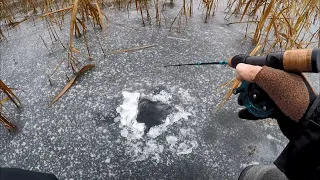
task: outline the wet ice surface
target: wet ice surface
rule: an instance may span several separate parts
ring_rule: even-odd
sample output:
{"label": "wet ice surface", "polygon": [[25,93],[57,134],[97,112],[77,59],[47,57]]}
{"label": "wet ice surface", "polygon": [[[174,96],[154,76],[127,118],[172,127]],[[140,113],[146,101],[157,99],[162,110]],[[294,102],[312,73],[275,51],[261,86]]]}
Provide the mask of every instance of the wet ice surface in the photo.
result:
{"label": "wet ice surface", "polygon": [[[108,53],[104,58],[92,29],[88,30],[89,43],[96,68],[88,72],[78,80],[62,98],[55,103],[53,107],[49,107],[50,102],[66,83],[66,64],[52,77],[53,86],[51,87],[47,77],[62,59],[66,57],[66,53],[58,43],[52,44],[48,33],[41,22],[36,26],[31,23],[22,24],[21,28],[10,32],[9,42],[0,42],[1,79],[11,87],[22,89],[15,92],[25,106],[19,111],[11,105],[7,105],[7,115],[20,128],[16,134],[9,134],[2,126],[0,130],[0,165],[8,167],[17,167],[30,170],[53,173],[60,179],[221,179],[236,179],[242,168],[250,164],[271,164],[286,145],[286,140],[280,132],[275,122],[271,120],[251,122],[238,119],[236,114],[239,109],[234,96],[222,110],[217,111],[217,106],[226,92],[216,92],[218,86],[234,77],[234,73],[232,69],[221,66],[170,68],[162,68],[165,64],[220,60],[239,53],[248,53],[252,47],[247,43],[242,44],[244,33],[238,27],[225,25],[222,10],[207,24],[203,24],[201,13],[196,11],[185,31],[181,33],[169,32],[167,27],[139,27],[140,19],[135,11],[131,11],[129,20],[126,12],[118,13],[108,10],[107,15],[115,23],[109,24],[105,35],[98,31],[96,32],[106,52],[152,44],[157,44],[153,47],[134,52],[115,54]],[[137,121],[139,101],[143,99],[161,103],[160,107],[172,109],[161,113],[164,118],[145,133],[145,124]],[[59,32],[63,43],[68,44],[68,27],[64,27],[64,31]],[[39,34],[43,37],[53,51],[50,55],[39,39]],[[318,90],[318,76],[312,76],[312,80]],[[85,48],[76,41],[75,46],[85,53]]]}

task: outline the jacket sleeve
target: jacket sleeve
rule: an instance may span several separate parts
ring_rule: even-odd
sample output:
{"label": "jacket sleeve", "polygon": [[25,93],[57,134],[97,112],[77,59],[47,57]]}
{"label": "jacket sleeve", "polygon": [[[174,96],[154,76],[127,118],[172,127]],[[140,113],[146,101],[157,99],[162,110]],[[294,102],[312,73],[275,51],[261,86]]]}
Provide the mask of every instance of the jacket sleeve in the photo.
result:
{"label": "jacket sleeve", "polygon": [[301,179],[305,179],[309,180],[314,179],[320,179],[319,169],[320,163],[320,97],[319,95],[310,107],[308,111],[302,120],[299,124],[303,127],[296,137],[292,138],[289,138],[290,141],[286,147],[274,163],[290,180]]}

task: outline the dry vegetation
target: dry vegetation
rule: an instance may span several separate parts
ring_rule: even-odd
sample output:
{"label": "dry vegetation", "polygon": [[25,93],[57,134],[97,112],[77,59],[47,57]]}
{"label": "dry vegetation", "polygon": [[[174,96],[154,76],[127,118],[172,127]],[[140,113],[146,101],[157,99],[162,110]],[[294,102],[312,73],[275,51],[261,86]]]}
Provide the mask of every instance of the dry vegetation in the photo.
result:
{"label": "dry vegetation", "polygon": [[248,26],[252,26],[255,30],[252,32],[248,32],[248,37],[252,38],[253,44],[261,44],[266,54],[275,49],[285,50],[290,49],[298,49],[310,47],[320,46],[319,42],[320,34],[320,0],[296,0],[292,1],[286,0],[282,1],[278,0],[228,0],[228,8],[229,16],[236,16],[240,18],[240,21],[232,24],[243,23],[247,23]]}
{"label": "dry vegetation", "polygon": [[[172,28],[175,24],[179,27],[184,22],[188,23],[188,18],[192,17],[195,0],[102,0],[0,0],[0,39],[6,39],[6,33],[9,33],[10,29],[18,26],[22,23],[29,21],[36,23],[43,21],[47,27],[51,40],[59,42],[64,49],[66,49],[67,58],[59,63],[53,73],[54,74],[63,62],[66,60],[74,75],[61,92],[53,99],[52,104],[63,95],[81,73],[95,66],[92,64],[82,66],[78,59],[75,55],[92,59],[86,36],[86,29],[91,25],[100,28],[103,32],[109,20],[103,12],[108,11],[105,7],[110,6],[120,9],[128,9],[133,8],[140,14],[142,25],[156,25],[161,26],[166,20],[164,13],[166,6],[175,4],[177,2],[181,3],[181,7],[175,18],[170,23]],[[227,19],[231,17],[238,20],[228,24],[236,26],[239,23],[247,25],[247,30],[246,38],[251,38],[253,43],[261,48],[261,53],[268,53],[276,49],[286,50],[287,49],[313,47],[320,46],[320,30],[319,26],[320,12],[320,0],[228,0]],[[214,15],[217,6],[218,0],[199,0],[201,7],[204,13],[204,22],[208,22],[209,17]],[[61,27],[65,25],[65,21],[69,23],[69,44],[63,44],[58,35],[57,31],[62,29]],[[0,100],[0,106],[9,98],[13,103],[16,96],[1,82],[0,91],[9,97]],[[74,38],[82,38],[84,44],[87,50],[86,54],[80,54],[79,50],[73,46]],[[11,130],[13,127],[0,111],[0,120]],[[239,82],[233,80],[233,87],[238,86]],[[46,42],[40,37],[44,44],[50,52]],[[105,53],[101,45],[100,39],[98,39],[102,52]],[[228,93],[226,100],[230,97],[231,93]],[[258,48],[252,52],[256,53]]]}
{"label": "dry vegetation", "polygon": [[[310,48],[319,47],[320,49],[320,0],[293,0],[295,1],[287,0],[282,1],[280,0],[228,0],[228,6],[227,10],[229,18],[233,16],[237,17],[241,20],[230,24],[236,25],[239,23],[245,23],[248,29],[253,26],[254,32],[247,31],[246,38],[251,38],[254,45],[256,46],[250,55],[268,54],[272,51],[280,51],[292,49]],[[221,105],[220,108],[230,99],[233,89],[238,87],[242,84],[236,79],[234,79],[222,86],[225,87],[231,84],[231,87],[225,97],[224,101]]]}
{"label": "dry vegetation", "polygon": [[19,100],[15,94],[13,93],[11,89],[0,80],[0,122],[10,131],[14,130],[17,127],[9,121],[6,117],[3,112],[3,104],[8,101],[9,101],[13,102],[19,109],[21,106],[21,104]]}

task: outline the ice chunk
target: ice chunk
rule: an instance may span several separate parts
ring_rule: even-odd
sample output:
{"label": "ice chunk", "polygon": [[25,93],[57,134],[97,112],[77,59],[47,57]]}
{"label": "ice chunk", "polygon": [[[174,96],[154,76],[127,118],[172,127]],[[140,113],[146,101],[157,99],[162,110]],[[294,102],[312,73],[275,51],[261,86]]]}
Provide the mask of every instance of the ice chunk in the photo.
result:
{"label": "ice chunk", "polygon": [[177,138],[176,136],[167,136],[166,139],[168,143],[168,144],[173,145],[175,145],[176,144],[178,139]]}
{"label": "ice chunk", "polygon": [[181,143],[180,144],[177,150],[177,154],[179,155],[184,154],[190,154],[192,152],[193,148],[194,148],[198,147],[198,143],[196,141],[192,141],[191,140],[190,145],[186,144],[185,142]]}

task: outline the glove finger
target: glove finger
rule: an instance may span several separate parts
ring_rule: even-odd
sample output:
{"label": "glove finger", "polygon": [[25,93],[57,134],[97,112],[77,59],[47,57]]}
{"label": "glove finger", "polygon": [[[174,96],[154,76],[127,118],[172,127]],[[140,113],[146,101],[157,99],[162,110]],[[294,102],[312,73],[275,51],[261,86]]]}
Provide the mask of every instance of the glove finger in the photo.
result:
{"label": "glove finger", "polygon": [[243,108],[245,109],[241,109],[238,113],[238,117],[241,119],[252,120],[258,120],[262,118],[259,118],[250,113],[248,109],[247,108]]}

